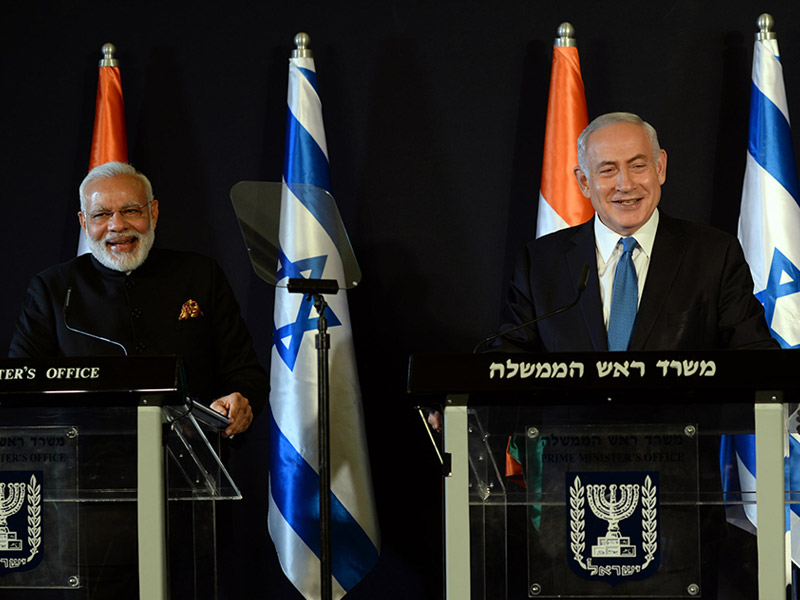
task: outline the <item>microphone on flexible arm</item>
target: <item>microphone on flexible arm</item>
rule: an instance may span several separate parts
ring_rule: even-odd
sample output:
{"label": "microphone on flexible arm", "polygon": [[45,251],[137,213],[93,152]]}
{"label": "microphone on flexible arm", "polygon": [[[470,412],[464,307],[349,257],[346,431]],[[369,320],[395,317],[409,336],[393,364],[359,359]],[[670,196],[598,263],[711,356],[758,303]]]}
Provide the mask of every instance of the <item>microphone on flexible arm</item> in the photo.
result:
{"label": "microphone on flexible arm", "polygon": [[121,348],[125,356],[129,356],[125,347],[121,343],[90,333],[71,327],[67,320],[72,291],[72,285],[67,290],[62,312],[63,321],[66,328],[70,331],[87,336],[91,338],[113,344]]}
{"label": "microphone on flexible arm", "polygon": [[584,263],[577,287],[578,291],[577,295],[573,301],[567,305],[508,329],[491,335],[484,339],[475,346],[472,353],[477,353],[481,346],[499,337],[503,337],[515,331],[529,326],[567,310],[576,305],[580,299],[588,284],[589,272],[589,265]]}

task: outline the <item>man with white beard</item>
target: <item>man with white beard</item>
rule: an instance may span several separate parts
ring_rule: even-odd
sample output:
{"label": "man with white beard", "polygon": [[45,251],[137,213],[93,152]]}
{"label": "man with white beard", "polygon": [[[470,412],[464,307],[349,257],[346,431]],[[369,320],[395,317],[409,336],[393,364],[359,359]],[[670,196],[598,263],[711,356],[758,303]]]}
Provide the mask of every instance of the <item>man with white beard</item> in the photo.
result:
{"label": "man with white beard", "polygon": [[[246,431],[258,411],[265,405],[269,390],[267,375],[259,364],[235,297],[222,271],[212,259],[192,253],[152,248],[160,209],[148,179],[129,165],[112,161],[94,168],[79,185],[81,208],[78,217],[91,252],[41,272],[31,280],[11,342],[9,357],[179,355],[183,358],[187,394],[227,415],[231,422],[223,434],[227,437]],[[111,502],[81,508],[86,527],[81,530],[81,580],[87,595],[94,600],[138,600],[136,545],[136,517],[134,504]],[[192,542],[185,539],[186,531],[192,531],[190,503],[170,503],[170,527],[173,597],[188,597],[193,584],[190,567],[181,562]],[[84,459],[102,468],[115,462],[110,456],[126,452],[127,446],[115,443],[112,447],[99,446],[100,457]],[[66,594],[76,600],[87,596]]]}
{"label": "man with white beard", "polygon": [[253,351],[251,339],[230,286],[215,261],[197,254],[152,248],[160,209],[148,179],[128,164],[113,162],[98,166],[89,173],[79,187],[81,206],[78,216],[91,253],[43,271],[32,279],[11,341],[9,357],[128,355],[182,355],[189,394],[230,417],[231,423],[223,435],[230,436],[248,429],[255,413],[265,405],[269,382]]}
{"label": "man with white beard", "polygon": [[112,162],[97,167],[83,181],[79,190],[81,206],[78,216],[90,251],[101,264],[113,270],[130,272],[141,266],[152,248],[155,237],[155,228],[158,218],[158,201],[154,199],[149,179],[135,172],[130,166]]}

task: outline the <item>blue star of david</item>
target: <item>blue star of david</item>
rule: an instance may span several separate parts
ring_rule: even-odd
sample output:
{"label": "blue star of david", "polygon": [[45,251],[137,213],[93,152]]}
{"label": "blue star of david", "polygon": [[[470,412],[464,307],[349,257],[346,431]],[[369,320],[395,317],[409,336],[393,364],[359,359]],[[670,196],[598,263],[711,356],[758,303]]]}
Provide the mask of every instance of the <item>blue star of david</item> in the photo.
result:
{"label": "blue star of david", "polygon": [[[301,302],[296,320],[277,329],[273,323],[273,343],[279,355],[289,369],[293,372],[300,349],[304,335],[308,331],[317,330],[319,317],[311,317],[313,302],[307,297]],[[279,251],[279,261],[280,267],[277,273],[277,279],[290,278],[297,278],[318,279],[322,277],[327,259],[326,255],[311,257],[292,262],[286,255],[281,247]],[[329,327],[341,326],[341,321],[337,318],[332,309],[328,306],[325,311]],[[288,345],[284,344],[283,340],[290,337]]]}
{"label": "blue star of david", "polygon": [[[764,306],[766,319],[772,334],[779,342],[782,348],[800,348],[800,344],[793,346],[784,339],[772,328],[772,324],[776,307],[776,303],[779,298],[800,292],[800,271],[779,249],[775,248],[773,255],[767,282],[767,287],[754,295]],[[781,278],[784,273],[789,276],[790,280],[781,283]]]}

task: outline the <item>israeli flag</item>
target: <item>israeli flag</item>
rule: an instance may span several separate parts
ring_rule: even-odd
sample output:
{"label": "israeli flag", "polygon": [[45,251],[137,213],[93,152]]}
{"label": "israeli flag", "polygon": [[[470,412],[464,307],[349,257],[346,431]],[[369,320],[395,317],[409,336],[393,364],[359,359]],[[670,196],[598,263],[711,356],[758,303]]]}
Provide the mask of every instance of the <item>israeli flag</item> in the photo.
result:
{"label": "israeli flag", "polygon": [[[738,233],[755,285],[754,293],[764,306],[766,318],[772,334],[784,348],[800,348],[800,205],[800,195],[781,63],[776,39],[760,39],[755,42],[752,77],[748,148]],[[754,492],[756,477],[755,446],[753,435],[724,436],[722,449],[723,489],[727,492]],[[800,490],[800,469],[791,467],[800,460],[800,436],[793,432],[788,438],[786,453],[785,478],[787,489]],[[800,504],[791,504],[787,517],[787,533],[792,530],[791,553],[794,564],[800,564]],[[754,532],[757,525],[755,504],[743,504],[744,514],[737,519],[729,513],[729,520],[744,528]]]}
{"label": "israeli flag", "polygon": [[[320,599],[320,557],[317,359],[315,343],[318,316],[311,302],[278,286],[275,297],[273,343],[271,358],[269,528],[283,571],[307,600]],[[326,297],[330,340],[331,505],[333,596],[339,600],[376,564],[380,544],[346,292],[342,291]],[[304,192],[304,187],[290,184],[311,184],[330,191],[328,156],[313,58],[291,58],[289,73],[287,130],[280,232],[279,285],[282,278],[343,279],[342,261],[331,235],[336,226]]]}

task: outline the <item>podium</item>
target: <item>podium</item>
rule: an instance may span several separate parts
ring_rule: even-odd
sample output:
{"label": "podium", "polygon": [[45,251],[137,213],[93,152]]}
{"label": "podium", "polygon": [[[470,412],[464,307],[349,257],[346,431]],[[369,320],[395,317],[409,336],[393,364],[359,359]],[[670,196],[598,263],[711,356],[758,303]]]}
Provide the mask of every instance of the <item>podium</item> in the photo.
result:
{"label": "podium", "polygon": [[[784,491],[784,444],[787,434],[787,408],[799,398],[798,351],[661,352],[537,354],[414,355],[409,362],[408,392],[444,395],[445,586],[447,600],[541,598],[722,598],[724,582],[715,581],[720,553],[737,555],[744,565],[748,545],[753,545],[753,586],[761,600],[786,599],[787,555],[784,539],[786,506],[798,496]],[[720,439],[727,434],[756,434],[757,492],[723,493],[720,481]],[[726,510],[754,507],[758,515],[757,543],[741,531],[742,547],[728,547],[716,534],[736,530],[725,522]],[[507,467],[518,463],[520,476],[507,476]]]}
{"label": "podium", "polygon": [[[188,565],[195,578],[175,582],[179,588],[193,587],[192,598],[215,598],[216,591],[215,538],[213,500],[242,498],[219,459],[219,429],[213,419],[191,411],[185,395],[181,365],[178,357],[23,359],[0,359],[0,596],[4,589],[74,589],[76,599],[84,596],[90,562],[107,572],[116,567],[127,573],[138,567],[139,597],[146,600],[169,598],[169,557]],[[179,523],[172,523],[176,539],[167,544],[168,518],[173,513]]]}

